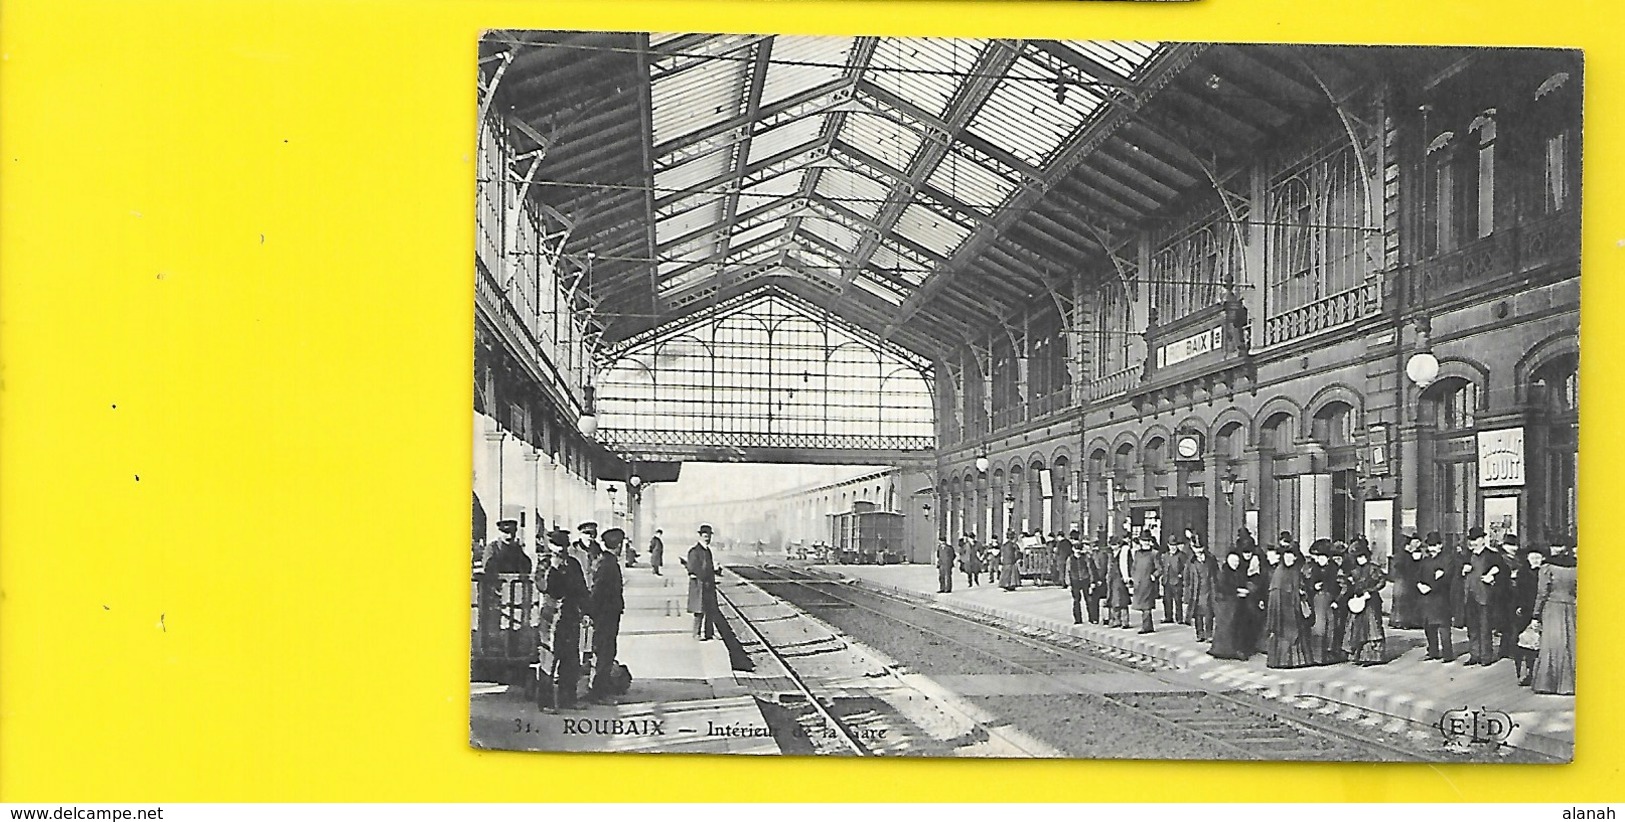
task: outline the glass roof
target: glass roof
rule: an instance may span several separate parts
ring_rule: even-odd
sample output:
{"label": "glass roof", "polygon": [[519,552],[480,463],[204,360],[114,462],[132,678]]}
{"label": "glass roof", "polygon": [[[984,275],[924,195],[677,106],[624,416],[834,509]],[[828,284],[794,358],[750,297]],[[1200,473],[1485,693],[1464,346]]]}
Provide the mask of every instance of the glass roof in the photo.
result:
{"label": "glass roof", "polygon": [[[657,249],[656,276],[662,296],[706,280],[724,269],[785,253],[811,271],[843,280],[895,306],[954,258],[975,230],[977,218],[991,218],[1023,188],[1023,176],[1041,176],[1068,143],[1108,107],[1109,89],[1138,79],[1161,52],[1159,43],[721,35],[650,35],[649,67]],[[725,262],[691,263],[726,254]]]}

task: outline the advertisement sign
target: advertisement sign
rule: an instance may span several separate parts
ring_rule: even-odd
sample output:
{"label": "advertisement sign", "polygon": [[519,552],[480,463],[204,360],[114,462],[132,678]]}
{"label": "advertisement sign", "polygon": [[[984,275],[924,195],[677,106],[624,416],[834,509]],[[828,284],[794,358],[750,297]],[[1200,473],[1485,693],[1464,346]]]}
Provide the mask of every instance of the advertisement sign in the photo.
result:
{"label": "advertisement sign", "polygon": [[1481,488],[1520,487],[1524,485],[1524,432],[1522,427],[1477,433],[1478,476]]}

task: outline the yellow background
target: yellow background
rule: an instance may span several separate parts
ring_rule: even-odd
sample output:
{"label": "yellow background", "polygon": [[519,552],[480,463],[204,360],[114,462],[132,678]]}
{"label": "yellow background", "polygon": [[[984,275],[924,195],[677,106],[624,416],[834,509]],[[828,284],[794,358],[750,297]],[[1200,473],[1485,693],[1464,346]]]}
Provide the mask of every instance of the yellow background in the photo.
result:
{"label": "yellow background", "polygon": [[[1625,731],[1620,685],[1624,580],[1618,495],[1621,385],[1621,211],[1625,70],[1618,0],[1210,0],[1187,4],[1056,2],[466,2],[462,0],[10,1],[0,4],[0,684],[0,800],[1078,800],[1617,800]],[[1577,764],[1566,767],[1244,765],[1092,762],[837,761],[535,755],[475,752],[466,745],[467,557],[475,47],[483,27],[594,28],[1214,40],[1553,45],[1587,48],[1583,526],[1586,555]]]}

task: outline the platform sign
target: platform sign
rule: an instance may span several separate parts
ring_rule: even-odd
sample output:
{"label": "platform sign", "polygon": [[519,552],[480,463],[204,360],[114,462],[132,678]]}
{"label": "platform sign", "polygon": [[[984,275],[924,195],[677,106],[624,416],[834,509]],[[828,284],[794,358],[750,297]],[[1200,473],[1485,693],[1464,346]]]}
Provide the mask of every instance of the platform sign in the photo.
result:
{"label": "platform sign", "polygon": [[1156,366],[1160,368],[1174,365],[1222,349],[1224,334],[1222,326],[1216,326],[1193,335],[1161,346],[1157,349]]}

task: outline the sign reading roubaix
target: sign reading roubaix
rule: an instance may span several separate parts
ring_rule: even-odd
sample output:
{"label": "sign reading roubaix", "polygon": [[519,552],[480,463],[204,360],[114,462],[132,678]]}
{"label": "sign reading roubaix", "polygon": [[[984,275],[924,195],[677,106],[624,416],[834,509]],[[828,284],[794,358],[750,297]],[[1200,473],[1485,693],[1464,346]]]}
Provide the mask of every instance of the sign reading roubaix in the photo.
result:
{"label": "sign reading roubaix", "polygon": [[1524,485],[1524,430],[1521,426],[1520,427],[1477,433],[1478,474],[1480,487],[1488,488],[1501,487],[1520,487]]}
{"label": "sign reading roubaix", "polygon": [[1223,326],[1216,326],[1188,337],[1160,346],[1156,352],[1156,367],[1161,368],[1173,365],[1223,349]]}

